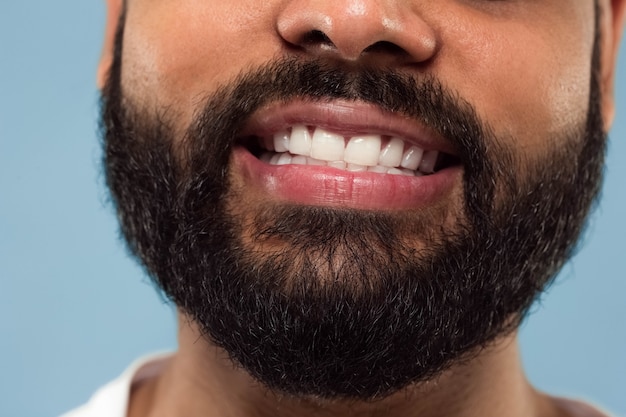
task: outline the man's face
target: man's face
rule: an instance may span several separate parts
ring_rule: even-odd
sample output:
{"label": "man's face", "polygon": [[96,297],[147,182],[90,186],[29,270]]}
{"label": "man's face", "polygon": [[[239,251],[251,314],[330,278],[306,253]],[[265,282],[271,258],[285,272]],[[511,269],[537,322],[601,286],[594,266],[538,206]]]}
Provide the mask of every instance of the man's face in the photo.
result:
{"label": "man's face", "polygon": [[[516,326],[531,302],[570,254],[599,184],[604,143],[599,80],[594,3],[575,0],[531,2],[505,1],[372,2],[360,1],[247,1],[231,2],[130,0],[105,98],[107,175],[129,245],[161,287],[205,331],[207,339],[225,349],[235,361],[267,386],[296,394],[366,398],[387,395],[412,383],[427,380]],[[277,148],[287,136],[289,153]]]}

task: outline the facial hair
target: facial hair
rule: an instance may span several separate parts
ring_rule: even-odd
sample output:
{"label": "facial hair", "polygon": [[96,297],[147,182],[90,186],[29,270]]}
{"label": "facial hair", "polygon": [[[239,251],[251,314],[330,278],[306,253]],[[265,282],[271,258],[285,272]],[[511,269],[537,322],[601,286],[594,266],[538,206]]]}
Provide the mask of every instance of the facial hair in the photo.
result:
{"label": "facial hair", "polygon": [[[515,329],[532,303],[572,253],[600,186],[606,138],[602,130],[598,76],[598,50],[594,52],[588,119],[542,142],[558,144],[533,159],[524,158],[513,146],[520,141],[497,137],[489,124],[479,118],[471,103],[436,79],[375,68],[346,68],[337,63],[292,59],[278,60],[246,73],[210,94],[183,135],[174,120],[175,109],[154,112],[133,102],[121,91],[121,31],[109,80],[103,92],[103,128],[106,178],[129,249],[167,296],[199,325],[207,341],[224,349],[233,361],[269,389],[297,396],[367,400],[385,397],[413,384],[430,380],[451,366],[470,359],[498,337]],[[253,112],[268,103],[293,99],[363,101],[417,120],[455,144],[463,167],[463,204],[457,213],[458,221],[451,229],[418,211],[396,213],[276,203],[252,207],[237,207],[243,197],[233,183],[229,156],[242,127]],[[271,253],[261,249],[270,241],[282,249]]]}

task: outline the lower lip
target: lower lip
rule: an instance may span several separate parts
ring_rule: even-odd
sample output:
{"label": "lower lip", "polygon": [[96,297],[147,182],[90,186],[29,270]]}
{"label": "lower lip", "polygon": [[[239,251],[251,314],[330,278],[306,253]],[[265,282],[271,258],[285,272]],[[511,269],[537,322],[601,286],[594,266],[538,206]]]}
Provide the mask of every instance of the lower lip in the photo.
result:
{"label": "lower lip", "polygon": [[233,166],[237,174],[242,175],[245,185],[261,191],[271,198],[287,202],[306,205],[376,210],[396,210],[419,209],[434,205],[450,195],[455,185],[461,183],[462,169],[458,166],[450,167],[433,174],[421,177],[363,172],[351,172],[323,166],[295,165],[271,165],[259,160],[243,147],[233,148]]}

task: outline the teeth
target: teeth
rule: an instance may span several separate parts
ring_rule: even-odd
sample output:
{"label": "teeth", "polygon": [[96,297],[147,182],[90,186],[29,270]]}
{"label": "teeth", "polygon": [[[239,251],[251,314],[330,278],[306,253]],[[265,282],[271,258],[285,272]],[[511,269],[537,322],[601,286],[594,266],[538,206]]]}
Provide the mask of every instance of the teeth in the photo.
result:
{"label": "teeth", "polygon": [[307,163],[307,157],[300,155],[296,155],[291,158],[291,164],[306,165]]}
{"label": "teeth", "polygon": [[291,137],[289,143],[289,152],[293,154],[301,155],[306,156],[310,156],[311,152],[311,136],[307,127],[303,125],[297,125],[292,128]]}
{"label": "teeth", "polygon": [[345,150],[344,159],[347,163],[369,166],[374,166],[378,164],[381,145],[381,135],[364,135],[362,136],[356,136],[351,138],[348,143]]}
{"label": "teeth", "polygon": [[416,146],[412,146],[405,152],[404,152],[400,166],[407,169],[412,170],[416,170],[420,164],[424,151]]}
{"label": "teeth", "polygon": [[327,162],[322,160],[317,159],[310,157],[308,157],[307,160],[307,165],[313,165],[322,166],[327,165]]}
{"label": "teeth", "polygon": [[380,173],[387,173],[387,172],[389,168],[386,167],[381,165],[376,165],[378,166],[372,166],[367,168],[368,173],[369,172]]}
{"label": "teeth", "polygon": [[419,166],[419,171],[426,173],[433,173],[434,171],[435,165],[437,161],[439,153],[438,151],[425,151],[422,160]]}
{"label": "teeth", "polygon": [[343,170],[347,169],[346,168],[346,163],[343,161],[331,161],[333,162],[328,162],[328,166],[331,167]]}
{"label": "teeth", "polygon": [[283,154],[278,154],[280,155],[276,163],[276,165],[286,165],[291,163],[292,157],[289,153],[281,153]]}
{"label": "teeth", "polygon": [[348,163],[346,167],[347,172],[348,171],[355,172],[364,172],[368,170],[368,167],[363,165]]}
{"label": "teeth", "polygon": [[386,172],[389,174],[396,175],[414,176],[418,176],[418,173],[412,170],[404,169],[392,168],[388,168]]}
{"label": "teeth", "polygon": [[395,167],[400,166],[403,156],[404,142],[401,138],[393,137],[389,142],[380,152],[378,164],[388,167]]}
{"label": "teeth", "polygon": [[344,159],[344,155],[345,141],[343,136],[331,133],[321,128],[317,128],[313,135],[311,147],[311,157],[321,160],[328,161],[338,161]]}
{"label": "teeth", "polygon": [[277,153],[273,155],[272,155],[269,163],[272,165],[277,165],[280,158],[282,154]]}
{"label": "teeth", "polygon": [[405,141],[399,137],[391,137],[381,149],[382,135],[359,135],[351,138],[346,142],[346,137],[330,132],[322,128],[315,128],[312,136],[308,126],[302,125],[295,125],[289,130],[281,131],[268,138],[263,138],[261,143],[268,151],[259,156],[262,161],[274,165],[296,164],[301,165],[322,165],[353,172],[367,172],[417,176],[433,173],[439,156],[439,151],[426,151],[416,146],[409,146],[405,151]]}
{"label": "teeth", "polygon": [[[284,131],[274,134],[273,139],[273,147],[276,152],[285,152],[289,150],[290,136],[289,132]],[[272,150],[271,148],[267,150]]]}

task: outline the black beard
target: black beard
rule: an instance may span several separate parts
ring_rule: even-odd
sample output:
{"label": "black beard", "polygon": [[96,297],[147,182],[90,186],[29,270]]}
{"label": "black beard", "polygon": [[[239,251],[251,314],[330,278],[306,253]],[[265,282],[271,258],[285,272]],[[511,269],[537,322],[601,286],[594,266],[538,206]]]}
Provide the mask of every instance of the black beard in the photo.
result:
{"label": "black beard", "polygon": [[[532,302],[571,255],[600,186],[605,142],[600,107],[597,50],[595,56],[588,119],[557,138],[545,138],[544,143],[559,144],[536,160],[526,160],[502,140],[476,114],[471,105],[433,79],[421,79],[395,72],[372,69],[347,69],[330,63],[290,60],[276,62],[245,74],[210,96],[182,137],[176,135],[171,110],[157,113],[133,106],[121,93],[120,32],[116,57],[103,97],[103,120],[106,176],[128,246],[168,297],[199,324],[208,340],[227,351],[233,361],[267,387],[287,394],[366,400],[387,396],[411,384],[431,380],[450,366],[470,358],[498,337],[516,329]],[[230,180],[229,157],[241,126],[256,109],[269,102],[303,97],[315,101],[338,99],[363,101],[418,119],[456,145],[464,168],[464,206],[452,231],[417,212],[391,213],[279,204],[233,210],[239,197]],[[260,248],[270,241],[284,249],[276,254],[265,253]],[[418,251],[412,243],[417,236],[426,246]]]}

